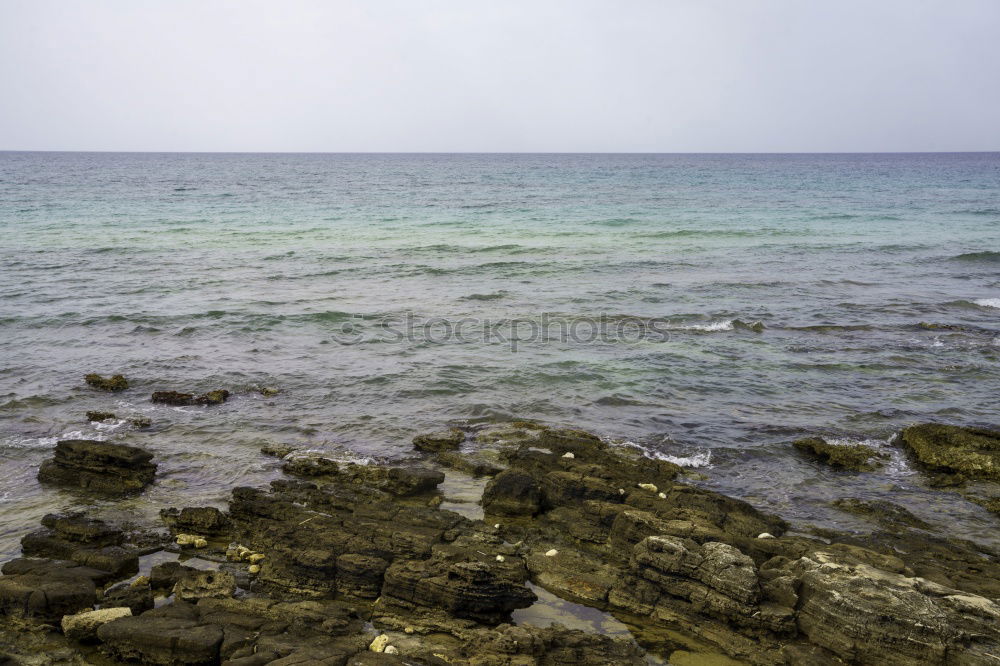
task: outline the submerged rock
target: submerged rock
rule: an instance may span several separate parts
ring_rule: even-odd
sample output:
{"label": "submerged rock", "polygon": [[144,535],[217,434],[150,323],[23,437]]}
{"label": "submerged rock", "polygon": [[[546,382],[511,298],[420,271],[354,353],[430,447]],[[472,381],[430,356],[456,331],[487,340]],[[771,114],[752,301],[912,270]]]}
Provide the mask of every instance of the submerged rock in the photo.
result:
{"label": "submerged rock", "polygon": [[228,390],[221,389],[208,392],[199,396],[189,393],[185,393],[174,391],[158,391],[153,393],[151,397],[151,402],[177,406],[208,405],[216,405],[224,403],[230,395]]}
{"label": "submerged rock", "polygon": [[228,516],[219,509],[212,507],[186,507],[182,509],[171,508],[160,510],[160,518],[175,534],[189,532],[204,535],[220,535],[227,534],[231,527]]}
{"label": "submerged rock", "polygon": [[101,390],[112,392],[119,392],[127,389],[129,385],[127,380],[123,375],[117,374],[107,378],[100,375],[92,373],[88,374],[84,377],[85,381],[88,385]]}
{"label": "submerged rock", "polygon": [[872,447],[861,444],[832,444],[821,438],[805,438],[793,442],[795,448],[835,467],[857,471],[873,471],[880,466],[879,458],[882,456]]}
{"label": "submerged rock", "polygon": [[905,428],[900,435],[900,439],[904,446],[908,448],[923,465],[932,470],[950,473],[960,473],[967,478],[1000,480],[1000,431],[935,424],[924,424]]}
{"label": "submerged rock", "polygon": [[153,457],[151,453],[137,447],[94,440],[70,440],[62,440],[57,443],[53,459],[43,462],[39,469],[38,478],[39,482],[80,488],[95,492],[111,494],[124,494],[138,492],[153,482],[157,465],[151,462]]}
{"label": "submerged rock", "polygon": [[148,417],[140,415],[136,415],[128,418],[128,423],[133,427],[137,429],[142,429],[150,427],[152,423],[151,419]]}
{"label": "submerged rock", "polygon": [[418,450],[428,452],[435,452],[453,450],[457,450],[465,439],[465,435],[463,431],[457,428],[452,428],[449,430],[423,434],[414,437],[413,442],[414,447]]}
{"label": "submerged rock", "polygon": [[890,529],[897,530],[901,528],[908,528],[929,529],[929,525],[905,508],[886,500],[865,500],[854,498],[844,498],[833,501],[833,506],[850,513],[866,517]]}
{"label": "submerged rock", "polygon": [[86,416],[87,420],[91,422],[101,422],[109,420],[113,420],[117,418],[114,412],[92,411],[87,411]]}

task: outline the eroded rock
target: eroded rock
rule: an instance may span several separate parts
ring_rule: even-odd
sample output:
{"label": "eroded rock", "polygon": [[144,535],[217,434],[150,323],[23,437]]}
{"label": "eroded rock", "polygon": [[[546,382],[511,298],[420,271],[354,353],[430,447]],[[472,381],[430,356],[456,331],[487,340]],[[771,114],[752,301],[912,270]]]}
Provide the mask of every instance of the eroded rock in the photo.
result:
{"label": "eroded rock", "polygon": [[151,402],[177,406],[208,405],[216,405],[224,403],[230,395],[228,390],[220,389],[215,390],[199,395],[174,391],[158,391],[153,393],[151,397]]}
{"label": "eroded rock", "polygon": [[39,469],[38,478],[40,482],[79,488],[94,492],[113,494],[125,494],[139,492],[153,482],[157,465],[152,462],[153,454],[137,447],[94,440],[73,439],[59,441],[56,446],[54,458],[43,462]]}
{"label": "eroded rock", "polygon": [[118,392],[126,390],[129,385],[125,377],[119,374],[114,375],[106,378],[98,374],[92,373],[84,377],[86,383],[92,387],[100,390],[112,392]]}
{"label": "eroded rock", "polygon": [[804,438],[793,442],[795,448],[834,467],[857,471],[873,471],[881,465],[879,452],[869,446],[862,444],[836,444],[828,442],[821,438]]}
{"label": "eroded rock", "polygon": [[904,446],[908,448],[923,465],[932,470],[949,473],[959,473],[969,478],[1000,480],[1000,432],[991,430],[936,424],[924,424],[905,428],[900,435],[900,440]]}

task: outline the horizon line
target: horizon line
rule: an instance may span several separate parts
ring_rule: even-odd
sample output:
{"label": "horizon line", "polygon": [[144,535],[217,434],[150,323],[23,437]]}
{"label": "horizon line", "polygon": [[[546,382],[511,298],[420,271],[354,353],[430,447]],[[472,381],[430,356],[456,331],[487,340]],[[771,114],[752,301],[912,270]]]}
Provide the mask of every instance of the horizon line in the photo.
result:
{"label": "horizon line", "polygon": [[813,151],[358,151],[232,150],[103,150],[15,149],[0,149],[0,153],[52,153],[101,154],[182,154],[271,155],[863,155],[969,154],[981,154],[1000,153],[1000,149],[988,150],[935,150],[881,151],[877,150]]}

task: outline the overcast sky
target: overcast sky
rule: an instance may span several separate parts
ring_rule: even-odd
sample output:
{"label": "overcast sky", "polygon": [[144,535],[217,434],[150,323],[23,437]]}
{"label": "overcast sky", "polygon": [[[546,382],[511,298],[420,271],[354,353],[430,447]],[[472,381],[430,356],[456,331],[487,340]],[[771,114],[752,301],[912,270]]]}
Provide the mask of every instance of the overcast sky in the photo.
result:
{"label": "overcast sky", "polygon": [[894,151],[1000,150],[1000,0],[356,0],[0,0],[0,149],[222,151]]}

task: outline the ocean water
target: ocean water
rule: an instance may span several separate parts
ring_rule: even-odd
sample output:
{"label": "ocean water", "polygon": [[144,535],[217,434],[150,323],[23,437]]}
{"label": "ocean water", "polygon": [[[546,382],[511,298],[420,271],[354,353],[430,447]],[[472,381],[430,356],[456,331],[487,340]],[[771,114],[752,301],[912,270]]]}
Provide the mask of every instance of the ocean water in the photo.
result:
{"label": "ocean water", "polygon": [[[901,426],[923,420],[996,426],[1000,367],[1000,154],[796,155],[413,155],[0,153],[0,554],[6,558],[45,512],[80,505],[76,494],[39,486],[34,474],[59,437],[98,437],[148,447],[160,462],[159,482],[139,499],[94,505],[101,512],[152,517],[161,506],[223,504],[232,486],[262,484],[278,475],[277,462],[258,453],[264,443],[283,442],[356,459],[409,459],[413,434],[447,425],[522,418],[583,427],[684,463],[703,475],[692,480],[789,517],[794,524],[870,530],[873,526],[828,506],[839,496],[889,498],[957,536],[996,542],[997,518],[955,494],[927,489],[921,474],[888,441]],[[807,433],[874,443],[893,454],[889,465],[876,474],[842,474],[801,458],[787,443]],[[208,391],[222,386],[235,393],[224,406],[175,408],[149,404],[153,389]],[[87,424],[83,413],[95,409],[150,416],[154,426],[141,432],[120,424]],[[134,387],[121,395],[95,392],[81,381],[87,372],[125,373]],[[262,386],[281,389],[277,396],[260,395]]]}

